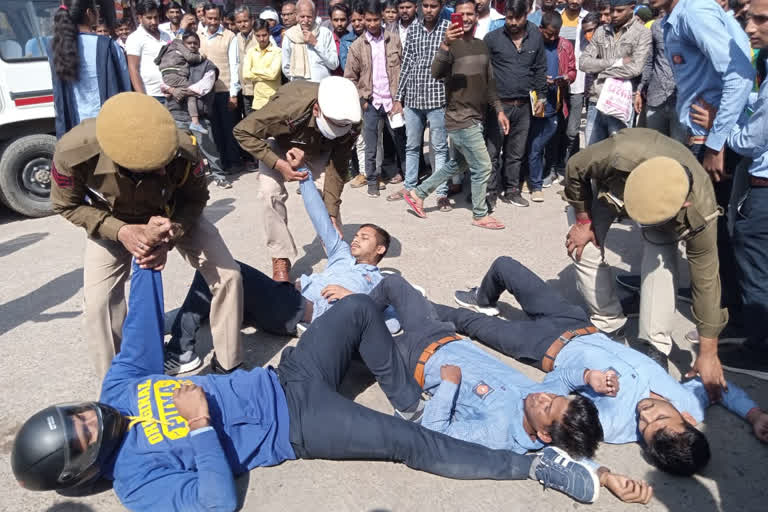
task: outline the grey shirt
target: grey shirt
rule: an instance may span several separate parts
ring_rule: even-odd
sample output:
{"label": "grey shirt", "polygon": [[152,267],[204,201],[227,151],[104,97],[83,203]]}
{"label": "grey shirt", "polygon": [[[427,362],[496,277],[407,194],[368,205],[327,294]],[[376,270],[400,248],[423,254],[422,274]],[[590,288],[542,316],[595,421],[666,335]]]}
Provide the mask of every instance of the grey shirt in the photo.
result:
{"label": "grey shirt", "polygon": [[672,98],[673,104],[676,88],[673,72],[665,55],[663,31],[661,20],[657,20],[651,27],[652,45],[643,72],[639,90],[645,95],[647,106],[652,107],[659,107]]}

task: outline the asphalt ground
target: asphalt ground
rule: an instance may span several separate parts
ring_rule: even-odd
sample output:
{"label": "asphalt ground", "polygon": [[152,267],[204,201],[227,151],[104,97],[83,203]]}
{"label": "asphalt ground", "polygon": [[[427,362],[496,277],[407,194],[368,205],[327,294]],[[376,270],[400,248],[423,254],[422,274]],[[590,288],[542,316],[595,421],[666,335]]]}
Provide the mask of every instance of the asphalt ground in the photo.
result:
{"label": "asphalt ground", "polygon": [[[624,505],[604,489],[594,505],[582,505],[535,482],[455,481],[414,471],[402,465],[382,462],[289,461],[276,467],[257,469],[237,480],[243,510],[428,511],[575,510],[613,511],[617,510],[768,511],[765,469],[768,449],[755,439],[748,424],[719,407],[711,408],[703,428],[710,440],[713,458],[703,475],[684,479],[660,473],[645,462],[637,445],[602,445],[596,459],[613,470],[649,481],[656,491],[650,505]],[[22,490],[12,478],[9,461],[14,435],[28,416],[51,403],[96,399],[98,388],[82,334],[82,276],[85,233],[58,216],[30,220],[0,209],[0,268],[5,278],[0,290],[0,388],[3,397],[0,418],[0,511],[74,511],[79,512],[124,510],[111,491],[81,499]],[[471,208],[463,194],[457,198],[457,207],[450,214],[436,211],[434,197],[426,200],[428,219],[420,219],[407,211],[405,202],[389,203],[384,200],[392,185],[377,199],[368,198],[363,189],[345,189],[342,209],[345,237],[350,238],[361,223],[373,222],[388,229],[394,242],[382,266],[399,272],[412,282],[425,287],[431,300],[453,305],[453,291],[477,284],[495,257],[503,254],[519,259],[572,300],[579,301],[564,244],[567,228],[563,202],[556,194],[558,186],[544,190],[545,202],[522,209],[500,203],[495,215],[507,225],[506,231],[492,232],[471,226]],[[229,191],[211,187],[211,199],[205,213],[217,226],[235,257],[268,273],[271,269],[257,207],[255,174],[243,174]],[[291,275],[320,270],[324,264],[324,252],[303,209],[295,184],[289,184],[289,217],[300,255]],[[606,244],[608,261],[621,273],[640,267],[639,234],[631,224],[615,224]],[[267,335],[247,326],[243,331],[247,367],[278,363],[281,350],[297,340]],[[354,367],[344,384],[345,393],[365,405],[390,414],[392,407],[361,367]],[[164,273],[166,311],[180,306],[194,272],[173,252]],[[689,306],[680,303],[673,334],[678,346],[673,358],[675,376],[689,367],[693,352],[683,335],[693,327]],[[747,390],[764,407],[768,407],[768,385],[763,381],[727,373],[727,377]],[[502,314],[511,317],[519,314],[512,296],[502,295]],[[506,358],[502,359],[535,379],[542,379],[541,372]],[[210,334],[198,346],[206,355],[205,373],[210,355]],[[629,323],[630,338],[637,333],[636,321]]]}

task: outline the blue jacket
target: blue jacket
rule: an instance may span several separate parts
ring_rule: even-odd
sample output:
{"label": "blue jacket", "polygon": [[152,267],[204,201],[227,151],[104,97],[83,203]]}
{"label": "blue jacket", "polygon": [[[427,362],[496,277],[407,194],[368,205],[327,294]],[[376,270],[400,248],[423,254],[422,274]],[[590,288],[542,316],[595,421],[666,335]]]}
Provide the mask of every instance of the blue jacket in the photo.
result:
{"label": "blue jacket", "polygon": [[[140,269],[133,263],[128,315],[124,323],[122,349],[115,358],[104,380],[100,401],[116,408],[124,415],[141,418],[139,422],[128,430],[122,443],[102,476],[114,481],[114,490],[124,506],[131,510],[186,511],[234,510],[237,505],[234,477],[256,467],[274,465],[296,457],[289,441],[289,418],[284,392],[273,369],[256,368],[248,372],[240,370],[225,376],[212,375],[176,378],[163,375],[163,330],[164,322],[162,280],[160,272]],[[204,388],[209,406],[212,427],[199,429],[190,434],[186,420],[180,417],[172,399],[173,391],[187,381]]]}
{"label": "blue jacket", "polygon": [[339,54],[339,60],[342,71],[345,67],[350,45],[356,40],[358,36],[353,32],[349,32],[340,39]]}
{"label": "blue jacket", "polygon": [[[113,40],[106,36],[98,36],[97,46],[96,65],[100,103],[102,104],[111,97],[119,93],[132,90],[123,51]],[[51,67],[54,102],[56,135],[58,138],[82,121],[79,117],[72,82],[62,82],[56,74],[53,65],[53,51],[51,47],[52,39],[48,47],[49,62]]]}

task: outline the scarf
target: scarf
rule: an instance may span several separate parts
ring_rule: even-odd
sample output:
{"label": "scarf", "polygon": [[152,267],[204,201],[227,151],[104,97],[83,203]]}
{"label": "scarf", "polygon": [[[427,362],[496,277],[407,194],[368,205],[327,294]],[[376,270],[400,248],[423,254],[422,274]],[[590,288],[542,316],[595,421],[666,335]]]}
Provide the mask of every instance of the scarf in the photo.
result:
{"label": "scarf", "polygon": [[[290,60],[290,74],[293,79],[297,78],[310,79],[311,75],[307,45],[304,39],[300,24],[296,24],[285,32],[284,36],[288,38],[292,44],[292,50]],[[316,37],[319,37],[320,26],[314,22],[311,31]]]}

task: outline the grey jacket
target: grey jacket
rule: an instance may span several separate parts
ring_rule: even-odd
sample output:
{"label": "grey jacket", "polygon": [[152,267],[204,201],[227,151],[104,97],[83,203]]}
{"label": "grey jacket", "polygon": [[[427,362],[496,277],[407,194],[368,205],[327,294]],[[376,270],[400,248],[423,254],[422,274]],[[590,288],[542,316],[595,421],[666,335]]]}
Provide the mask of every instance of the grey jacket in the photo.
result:
{"label": "grey jacket", "polygon": [[664,39],[661,19],[657,21],[651,26],[652,44],[652,49],[649,53],[642,75],[639,90],[645,96],[647,105],[651,107],[659,107],[676,94],[676,87],[673,72],[665,55]]}

